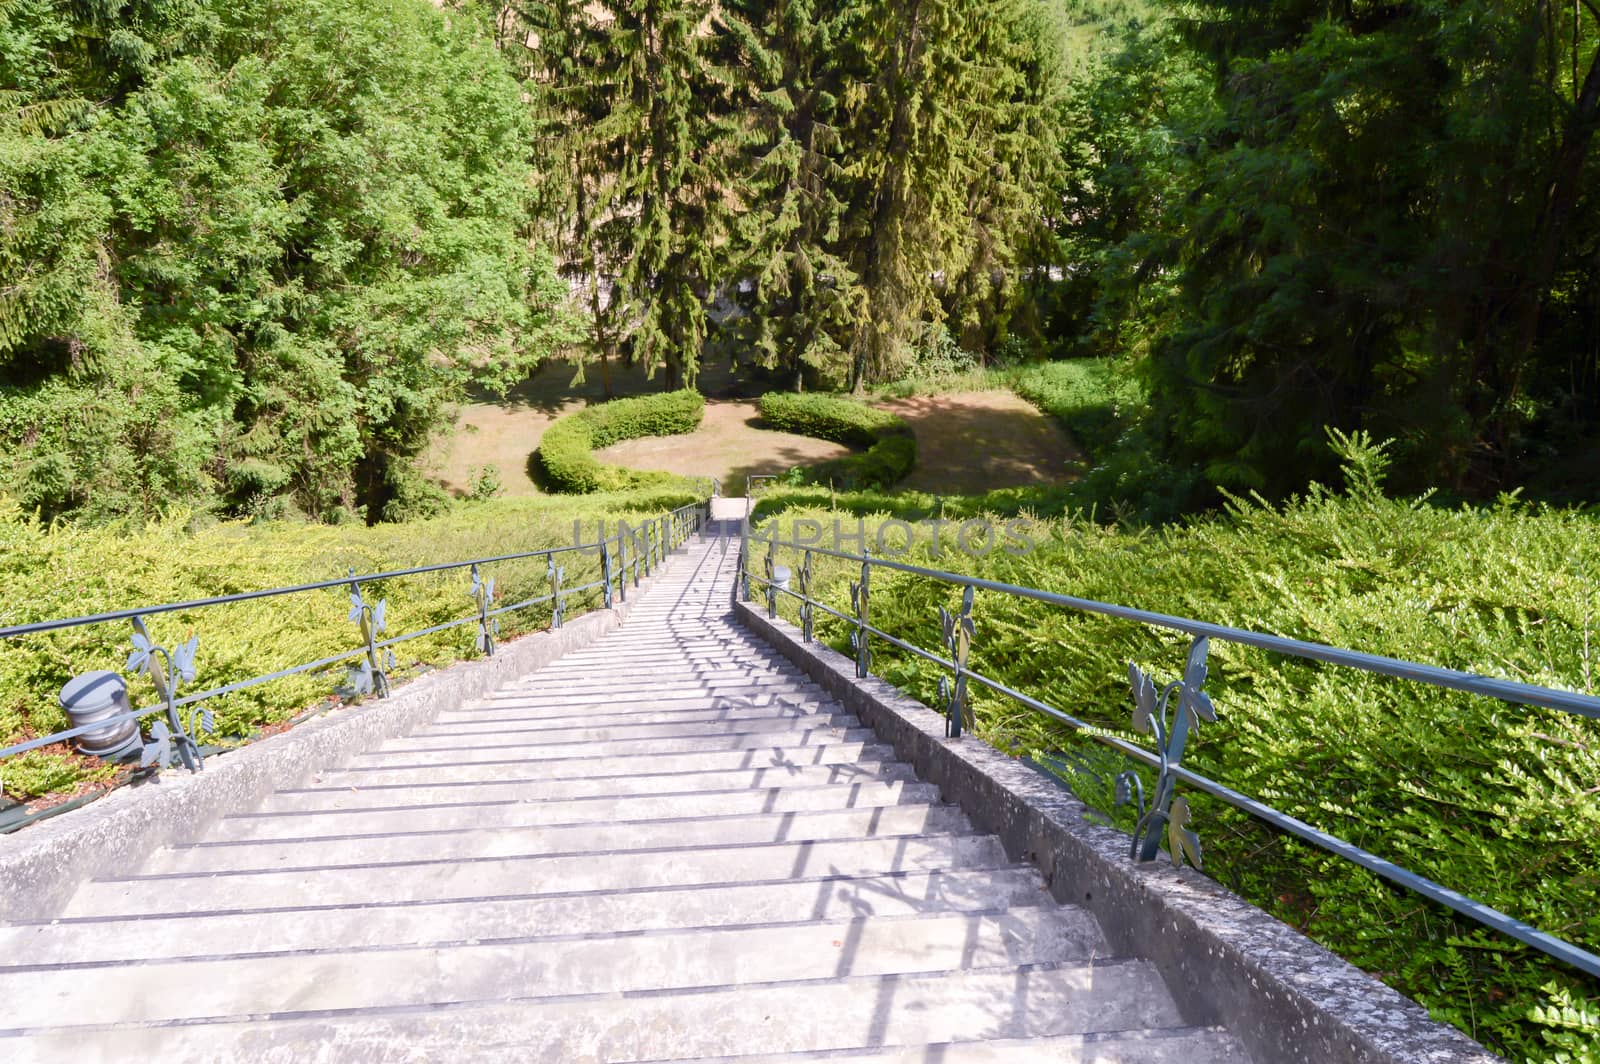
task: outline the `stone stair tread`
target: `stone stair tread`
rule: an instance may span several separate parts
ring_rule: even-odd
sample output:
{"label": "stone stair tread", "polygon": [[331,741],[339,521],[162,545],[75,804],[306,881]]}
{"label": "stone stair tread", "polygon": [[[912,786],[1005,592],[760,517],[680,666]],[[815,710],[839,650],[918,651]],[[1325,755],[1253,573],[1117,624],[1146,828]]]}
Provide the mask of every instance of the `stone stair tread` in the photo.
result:
{"label": "stone stair tread", "polygon": [[385,1060],[501,1059],[514,1052],[529,1060],[634,1062],[702,1059],[717,1056],[848,1050],[870,1045],[909,1047],[978,1038],[1019,1039],[1182,1027],[1158,974],[1144,961],[1091,964],[1048,964],[909,975],[846,976],[766,985],[688,988],[655,992],[518,999],[354,1013],[317,1010],[310,999],[304,1012],[240,1015],[206,1023],[47,1031],[0,1042],[11,1064],[63,1058],[89,1062],[159,1057],[165,1064],[226,1058],[269,1062],[306,1060],[322,1047],[335,1046],[340,1059]]}
{"label": "stone stair tread", "polygon": [[463,801],[407,806],[375,804],[369,795],[337,791],[340,807],[236,814],[210,825],[205,837],[215,840],[290,838],[349,833],[357,822],[372,830],[402,831],[414,826],[421,815],[438,828],[509,825],[525,823],[590,823],[629,819],[669,819],[698,816],[854,809],[938,802],[938,789],[931,784],[897,781],[874,781],[787,787],[726,790],[695,790],[686,792],[621,796],[599,796],[531,801],[518,798],[516,785],[507,785],[510,796],[497,800]]}
{"label": "stone stair tread", "polygon": [[230,873],[179,874],[92,880],[81,886],[63,915],[129,915],[144,911],[166,911],[177,897],[192,909],[264,906],[283,895],[315,904],[362,904],[378,901],[466,898],[520,891],[625,889],[635,887],[756,882],[830,874],[886,873],[895,871],[1001,867],[1009,863],[997,838],[980,835],[950,835],[893,839],[868,839],[634,850],[621,854],[572,853],[443,860],[409,860],[333,868],[290,868]]}
{"label": "stone stair tread", "polygon": [[663,839],[670,838],[675,846],[693,846],[919,836],[971,833],[970,825],[958,809],[949,806],[905,805],[863,810],[666,818],[583,823],[437,829],[423,821],[408,831],[361,834],[359,819],[344,835],[262,841],[203,841],[161,849],[144,865],[143,874],[194,873],[271,869],[277,867],[335,867],[416,859],[476,858],[541,853],[611,853],[659,849]]}
{"label": "stone stair tread", "polygon": [[[503,787],[503,795],[535,800],[603,795],[620,797],[633,794],[680,793],[699,790],[764,789],[779,786],[841,785],[859,781],[915,779],[914,772],[905,762],[878,760],[850,760],[844,752],[831,761],[827,752],[855,741],[797,749],[780,746],[735,748],[719,751],[686,752],[679,757],[733,757],[738,766],[613,773],[605,771],[606,762],[570,761],[527,762],[510,759],[494,762],[402,767],[330,770],[313,777],[308,787],[277,790],[263,802],[262,809],[299,808],[319,800],[298,797],[314,794],[324,799],[350,793],[386,793],[390,798],[426,802],[431,792],[462,794],[452,788]],[[821,751],[822,761],[812,762],[812,751]]]}
{"label": "stone stair tread", "polygon": [[527,927],[555,927],[571,933],[621,933],[659,929],[843,919],[865,915],[891,917],[922,913],[989,912],[1053,904],[1032,868],[1003,868],[814,878],[751,884],[650,888],[628,891],[527,894],[420,903],[378,902],[358,907],[289,907],[209,912],[144,913],[131,917],[69,919],[0,928],[0,957],[15,963],[84,963],[209,954],[222,942],[235,953],[267,953],[324,948],[330,943],[430,945],[448,941],[505,937]]}
{"label": "stone stair tread", "polygon": [[736,706],[713,708],[689,700],[679,707],[654,710],[638,710],[613,713],[598,710],[573,714],[551,714],[511,709],[466,708],[441,714],[430,723],[417,728],[412,734],[452,733],[495,729],[524,722],[541,727],[595,727],[613,724],[649,724],[707,720],[761,720],[783,718],[801,720],[816,716],[830,716],[841,712],[836,702],[825,698],[806,701],[796,700],[757,706]]}
{"label": "stone stair tread", "polygon": [[[22,1028],[199,1019],[261,1012],[289,1014],[305,1006],[307,987],[315,987],[317,1010],[399,1008],[490,999],[546,997],[558,986],[562,996],[631,993],[814,980],[852,975],[888,975],[1066,962],[1092,964],[1109,953],[1096,922],[1079,910],[1035,907],[994,914],[934,914],[758,926],[675,929],[623,934],[550,935],[551,928],[527,928],[524,938],[453,941],[444,946],[345,947],[307,952],[238,955],[218,941],[222,955],[103,965],[0,968],[0,997],[7,1001],[5,1024]],[[140,993],[145,987],[160,987],[159,996]]]}
{"label": "stone stair tread", "polygon": [[700,1058],[699,1064],[801,1064],[820,1060],[841,1061],[856,1064],[1069,1064],[1245,1064],[1249,1060],[1236,1040],[1220,1027],[1175,1027],[1140,1031],[1121,1031],[1024,1039],[958,1041],[918,1045],[762,1055]]}
{"label": "stone stair tread", "polygon": [[466,764],[482,761],[502,761],[513,758],[532,761],[579,758],[594,761],[635,754],[660,754],[776,747],[808,746],[830,741],[868,742],[878,740],[872,729],[829,724],[825,719],[813,727],[766,731],[756,730],[696,733],[657,738],[624,738],[611,740],[514,742],[497,743],[436,740],[430,745],[378,749],[354,756],[351,765],[415,764],[425,755],[428,763]]}
{"label": "stone stair tread", "polygon": [[816,729],[865,730],[853,715],[838,711],[797,717],[786,715],[755,718],[718,719],[710,716],[678,722],[661,722],[564,726],[506,726],[462,732],[453,731],[441,733],[432,729],[384,741],[372,753],[383,754],[424,749],[497,749],[509,747],[602,743],[611,741],[773,733],[808,734]]}

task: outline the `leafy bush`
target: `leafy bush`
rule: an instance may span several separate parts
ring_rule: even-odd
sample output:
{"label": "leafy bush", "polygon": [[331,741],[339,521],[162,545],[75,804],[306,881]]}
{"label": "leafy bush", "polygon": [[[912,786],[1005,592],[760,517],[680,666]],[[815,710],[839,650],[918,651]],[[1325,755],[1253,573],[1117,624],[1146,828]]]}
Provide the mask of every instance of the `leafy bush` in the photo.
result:
{"label": "leafy bush", "polygon": [[[1074,518],[1058,522],[1030,555],[916,552],[907,560],[1126,605],[1593,694],[1598,687],[1600,534],[1594,516],[1504,502],[1491,509],[1451,509],[1382,497],[1382,451],[1359,439],[1342,439],[1348,489],[1341,495],[1319,488],[1280,507],[1235,498],[1223,513],[1159,531],[1124,532]],[[1600,808],[1589,791],[1600,778],[1600,723],[1559,712],[1511,705],[1215,642],[1208,686],[1222,715],[1192,738],[1184,762],[1199,772],[1591,950],[1600,947]],[[1515,1059],[1593,1061],[1600,1042],[1600,991],[1570,969],[1182,786],[1204,838],[1206,873],[1419,1001],[1435,1015]],[[979,591],[973,667],[1128,738],[1130,660],[1170,680],[1180,669],[1186,642],[1168,632]],[[1129,828],[1129,810],[1113,806],[1112,779],[1128,763],[1078,734],[975,687],[978,734],[1001,750],[1054,752],[1079,767],[1065,780],[1101,815]],[[874,622],[922,647],[940,645],[936,607],[957,605],[954,589],[883,569],[873,577]],[[875,642],[875,671],[932,705],[937,695],[938,669]],[[815,585],[831,605],[847,611],[852,566],[817,558]],[[843,650],[849,630],[837,621],[818,619],[818,634]],[[794,509],[780,518],[833,520],[837,512]],[[879,496],[879,510],[896,509],[898,498]]]}
{"label": "leafy bush", "polygon": [[[7,625],[338,578],[351,569],[363,573],[484,557],[597,540],[595,522],[636,524],[699,497],[681,492],[637,492],[583,497],[498,500],[454,508],[442,517],[400,525],[225,522],[194,531],[185,514],[175,514],[144,527],[44,524],[0,495],[0,579],[7,587],[0,624]],[[185,690],[204,690],[359,647],[343,586],[326,590],[148,617],[151,636],[170,648],[195,633],[200,637],[197,678]],[[71,676],[92,669],[121,670],[129,654],[127,623],[106,623],[0,642],[0,746],[67,727],[55,695]],[[342,665],[324,672],[296,676],[207,701],[217,722],[217,742],[232,743],[320,704],[345,680]],[[397,635],[471,615],[468,571],[448,571],[362,585],[368,601],[386,599],[390,631]],[[108,765],[54,747],[0,762],[5,794],[26,799],[108,775]],[[398,679],[474,654],[475,625],[467,625],[397,645]],[[548,593],[545,560],[540,558],[487,566],[502,605]],[[548,606],[540,605],[501,616],[502,638],[540,629],[550,620]],[[599,558],[572,553],[556,557],[569,587],[598,580]],[[599,604],[599,588],[568,598],[569,615]],[[149,684],[129,683],[136,706],[154,702]]]}
{"label": "leafy bush", "polygon": [[593,406],[557,420],[543,433],[537,453],[539,466],[548,487],[555,491],[579,494],[678,484],[684,480],[670,474],[631,470],[600,463],[591,452],[617,442],[640,437],[684,434],[696,430],[704,414],[704,399],[697,391],[687,390],[621,399]]}
{"label": "leafy bush", "polygon": [[915,464],[916,446],[908,425],[897,415],[837,396],[771,392],[760,399],[761,416],[773,428],[850,445],[867,447],[866,453],[842,457],[803,468],[799,477],[807,483],[830,483],[842,489],[887,488],[904,477]]}
{"label": "leafy bush", "polygon": [[943,380],[969,374],[980,368],[980,360],[976,354],[961,347],[946,325],[942,322],[925,324],[914,347],[914,360],[907,375],[914,379],[928,381]]}

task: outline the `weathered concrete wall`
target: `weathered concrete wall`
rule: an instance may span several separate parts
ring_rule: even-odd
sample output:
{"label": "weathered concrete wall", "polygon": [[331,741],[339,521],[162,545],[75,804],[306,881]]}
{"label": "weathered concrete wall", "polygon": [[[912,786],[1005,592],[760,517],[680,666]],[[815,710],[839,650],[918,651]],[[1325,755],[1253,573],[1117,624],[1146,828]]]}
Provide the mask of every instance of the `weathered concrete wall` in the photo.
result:
{"label": "weathered concrete wall", "polygon": [[594,641],[621,625],[653,581],[646,579],[638,589],[629,586],[627,602],[567,620],[561,629],[536,633],[498,645],[492,658],[458,663],[396,688],[389,698],[327,713],[284,732],[208,760],[202,773],[168,770],[152,783],[122,788],[87,806],[0,838],[0,921],[44,920],[56,915],[82,881],[111,871],[133,869],[152,851],[176,839],[194,834],[219,817],[250,807],[273,790],[298,785],[315,770],[334,766],[390,737],[407,733],[416,726]]}
{"label": "weathered concrete wall", "polygon": [[802,643],[798,629],[744,602],[735,609],[742,623],[798,665],[876,732],[983,830],[998,834],[1011,857],[1038,865],[1058,901],[1082,905],[1095,914],[1115,951],[1157,964],[1189,1023],[1225,1025],[1262,1064],[1458,1064],[1483,1064],[1500,1059],[1453,1028],[1432,1021],[1423,1008],[1197,872],[1174,869],[1166,860],[1140,865],[1129,860],[1127,834],[1085,820],[1086,807],[1060,785],[975,738],[946,739],[942,716],[877,678],[856,679],[854,661],[818,643]]}

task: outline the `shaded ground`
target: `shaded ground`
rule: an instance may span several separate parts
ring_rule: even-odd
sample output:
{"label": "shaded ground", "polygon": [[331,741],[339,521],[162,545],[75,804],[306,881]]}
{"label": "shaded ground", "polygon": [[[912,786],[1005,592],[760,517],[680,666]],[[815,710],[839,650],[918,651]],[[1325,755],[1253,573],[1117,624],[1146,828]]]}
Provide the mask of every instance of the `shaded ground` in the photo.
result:
{"label": "shaded ground", "polygon": [[679,436],[642,438],[622,442],[595,452],[600,461],[637,469],[660,470],[684,474],[707,474],[719,477],[727,494],[743,494],[747,474],[780,473],[793,466],[813,463],[845,455],[852,449],[833,442],[757,427],[760,421],[756,402],[751,401],[709,400],[703,422],[696,432]]}
{"label": "shaded ground", "polygon": [[953,393],[889,401],[879,404],[908,420],[917,441],[917,465],[897,487],[949,494],[976,494],[996,488],[1032,485],[1074,479],[1084,454],[1058,425],[1027,402],[1009,391],[992,390]]}

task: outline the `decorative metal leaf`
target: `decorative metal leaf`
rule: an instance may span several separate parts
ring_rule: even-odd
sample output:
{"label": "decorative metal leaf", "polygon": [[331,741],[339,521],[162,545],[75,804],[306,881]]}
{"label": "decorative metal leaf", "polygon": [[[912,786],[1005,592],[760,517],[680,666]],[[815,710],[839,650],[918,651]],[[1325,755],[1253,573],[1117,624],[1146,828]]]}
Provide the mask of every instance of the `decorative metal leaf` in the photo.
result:
{"label": "decorative metal leaf", "polygon": [[1118,807],[1128,804],[1132,799],[1131,788],[1126,773],[1117,775],[1115,780],[1114,793],[1114,805]]}
{"label": "decorative metal leaf", "polygon": [[136,649],[130,655],[125,667],[125,671],[132,672],[142,671],[149,660],[150,654],[149,649]]}
{"label": "decorative metal leaf", "polygon": [[373,628],[374,634],[381,633],[386,630],[386,599],[382,599],[376,606],[373,611]]}
{"label": "decorative metal leaf", "polygon": [[139,767],[144,768],[153,765],[159,769],[167,767],[171,758],[171,735],[165,720],[157,720],[150,728],[151,741],[143,745]]}
{"label": "decorative metal leaf", "polygon": [[495,590],[495,578],[490,578],[487,582],[485,590],[485,595],[486,601],[493,601]]}
{"label": "decorative metal leaf", "polygon": [[487,653],[487,637],[481,630],[475,638],[474,645],[475,650],[480,653]]}
{"label": "decorative metal leaf", "polygon": [[396,666],[396,658],[392,650],[387,650],[385,658],[385,664],[387,669],[392,671]]}
{"label": "decorative metal leaf", "polygon": [[215,723],[214,716],[211,710],[203,708],[197,714],[195,719],[198,726],[198,730],[206,734],[212,734],[215,730]]}
{"label": "decorative metal leaf", "polygon": [[941,605],[937,608],[945,645],[953,649],[955,626],[955,617]]}
{"label": "decorative metal leaf", "polygon": [[1158,708],[1158,698],[1154,684],[1151,678],[1134,664],[1130,662],[1128,669],[1131,689],[1135,704],[1131,721],[1133,730],[1143,734],[1152,734],[1153,724]]}
{"label": "decorative metal leaf", "polygon": [[178,648],[173,657],[173,668],[184,681],[191,682],[195,679],[196,673],[195,661],[198,647],[198,635],[192,637]]}
{"label": "decorative metal leaf", "polygon": [[146,626],[141,617],[135,616],[131,621],[134,631],[132,639],[135,646],[147,650],[151,648],[152,644]]}
{"label": "decorative metal leaf", "polygon": [[1180,704],[1183,710],[1189,714],[1191,723],[1197,726],[1200,719],[1213,722],[1217,719],[1214,704],[1209,696],[1203,689],[1208,673],[1207,659],[1209,639],[1201,636],[1192,645],[1186,663],[1180,697]]}
{"label": "decorative metal leaf", "polygon": [[1186,827],[1190,820],[1190,813],[1186,798],[1176,796],[1171,802],[1171,814],[1167,824],[1168,848],[1175,867],[1181,867],[1185,857],[1196,870],[1203,870],[1201,855],[1200,841],[1197,834]]}

